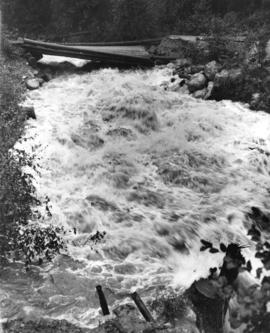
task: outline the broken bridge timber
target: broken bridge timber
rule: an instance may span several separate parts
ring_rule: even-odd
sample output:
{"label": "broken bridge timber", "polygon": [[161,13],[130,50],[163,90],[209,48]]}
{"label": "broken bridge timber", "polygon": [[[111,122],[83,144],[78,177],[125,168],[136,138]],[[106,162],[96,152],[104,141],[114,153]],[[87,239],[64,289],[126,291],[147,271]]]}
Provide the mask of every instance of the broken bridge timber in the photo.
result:
{"label": "broken bridge timber", "polygon": [[[144,45],[146,45],[145,41],[129,42],[104,43],[82,44],[70,44],[54,43],[38,41],[24,38],[17,41],[14,44],[23,48],[29,52],[35,57],[39,59],[45,54],[49,55],[62,56],[82,59],[113,64],[118,64],[138,66],[153,66],[156,62],[161,63],[167,63],[176,59],[171,57],[164,57],[150,54],[146,49]],[[147,40],[147,44],[151,44],[151,40]],[[155,44],[157,40],[153,40],[153,44]]]}

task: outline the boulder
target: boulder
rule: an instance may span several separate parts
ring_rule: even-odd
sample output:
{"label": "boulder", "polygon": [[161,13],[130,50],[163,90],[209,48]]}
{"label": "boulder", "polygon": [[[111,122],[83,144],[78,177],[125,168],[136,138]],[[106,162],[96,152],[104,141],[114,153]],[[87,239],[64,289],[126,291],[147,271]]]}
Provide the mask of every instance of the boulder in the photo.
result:
{"label": "boulder", "polygon": [[204,89],[195,91],[193,94],[193,97],[199,99],[205,99],[205,97],[207,93],[207,89],[205,87]]}
{"label": "boulder", "polygon": [[25,114],[27,119],[36,119],[36,117],[35,110],[33,106],[23,106],[19,109],[21,109],[21,111]]}
{"label": "boulder", "polygon": [[207,82],[205,75],[201,73],[198,73],[193,75],[188,83],[188,87],[190,92],[192,93],[198,90],[202,90],[206,86]]}
{"label": "boulder", "polygon": [[205,65],[204,70],[205,75],[209,80],[213,81],[216,75],[220,70],[222,66],[215,61],[211,61]]}
{"label": "boulder", "polygon": [[34,90],[39,88],[40,87],[40,83],[38,78],[29,78],[31,79],[27,79],[26,82],[26,87],[30,90]]}

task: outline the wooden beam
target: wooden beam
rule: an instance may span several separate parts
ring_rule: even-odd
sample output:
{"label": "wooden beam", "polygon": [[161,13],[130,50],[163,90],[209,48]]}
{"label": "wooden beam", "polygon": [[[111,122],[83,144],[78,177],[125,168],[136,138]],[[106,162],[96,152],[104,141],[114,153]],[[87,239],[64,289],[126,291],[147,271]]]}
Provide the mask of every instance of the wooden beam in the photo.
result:
{"label": "wooden beam", "polygon": [[146,321],[150,322],[154,322],[154,319],[149,311],[146,307],[142,300],[137,292],[135,292],[131,294],[131,297],[135,303],[141,313],[145,319]]}
{"label": "wooden beam", "polygon": [[98,295],[102,312],[104,316],[109,315],[110,313],[106,299],[102,289],[102,287],[103,286],[100,285],[96,286],[96,288]]}

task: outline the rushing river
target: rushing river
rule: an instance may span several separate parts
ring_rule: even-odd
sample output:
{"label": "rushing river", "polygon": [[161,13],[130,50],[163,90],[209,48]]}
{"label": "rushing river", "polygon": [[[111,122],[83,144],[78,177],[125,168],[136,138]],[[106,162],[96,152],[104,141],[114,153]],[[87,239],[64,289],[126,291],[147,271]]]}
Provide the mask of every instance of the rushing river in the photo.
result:
{"label": "rushing river", "polygon": [[[94,286],[100,284],[104,287],[110,307],[125,300],[124,293],[136,290],[143,296],[154,297],[159,286],[187,287],[197,278],[208,275],[208,269],[222,262],[222,255],[200,252],[200,238],[210,240],[216,245],[233,241],[246,245],[252,245],[246,234],[246,223],[245,213],[253,206],[261,207],[264,211],[269,211],[270,165],[270,116],[262,112],[253,112],[241,105],[227,101],[219,102],[196,100],[176,88],[178,81],[171,83],[172,69],[167,67],[144,70],[131,70],[103,69],[86,73],[62,75],[45,84],[39,90],[28,93],[26,102],[34,105],[38,120],[28,120],[24,149],[35,152],[41,175],[35,174],[35,184],[38,198],[43,201],[49,196],[52,216],[39,223],[63,226],[66,231],[67,250],[48,265],[25,272],[21,263],[12,264],[1,272],[1,318],[49,316],[55,318],[65,318],[86,327],[96,323],[99,305]],[[94,246],[89,237],[98,230],[107,232],[102,242]],[[249,248],[246,255],[253,251]]]}

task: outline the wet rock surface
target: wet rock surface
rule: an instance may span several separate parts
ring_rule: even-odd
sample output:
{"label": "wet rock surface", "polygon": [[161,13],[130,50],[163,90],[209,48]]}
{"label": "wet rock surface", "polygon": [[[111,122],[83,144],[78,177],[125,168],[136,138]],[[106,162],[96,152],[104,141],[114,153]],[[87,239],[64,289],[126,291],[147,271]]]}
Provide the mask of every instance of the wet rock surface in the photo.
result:
{"label": "wet rock surface", "polygon": [[192,76],[188,82],[188,86],[189,90],[191,93],[202,89],[206,86],[207,82],[205,75],[202,73],[197,73]]}
{"label": "wet rock surface", "polygon": [[21,110],[25,115],[27,119],[36,119],[36,115],[35,110],[33,106],[23,106],[20,108]]}
{"label": "wet rock surface", "polygon": [[26,87],[30,90],[35,90],[39,88],[40,86],[40,80],[39,82],[38,78],[29,78],[31,79],[27,79],[26,82]]}
{"label": "wet rock surface", "polygon": [[[225,99],[247,103],[249,103],[250,107],[255,110],[259,110],[270,111],[270,101],[268,97],[270,90],[268,85],[269,67],[269,41],[264,40],[264,42],[258,41],[249,42],[243,37],[232,37],[209,40],[208,50],[210,51],[208,61],[203,57],[198,58],[193,55],[192,59],[183,57],[183,54],[179,54],[179,59],[174,63],[175,69],[173,73],[186,81],[185,83],[195,98],[200,99],[210,99],[219,101]],[[200,50],[195,42],[194,45],[198,56]],[[206,94],[204,88],[211,83]],[[206,79],[205,85],[203,82],[202,73]]]}

